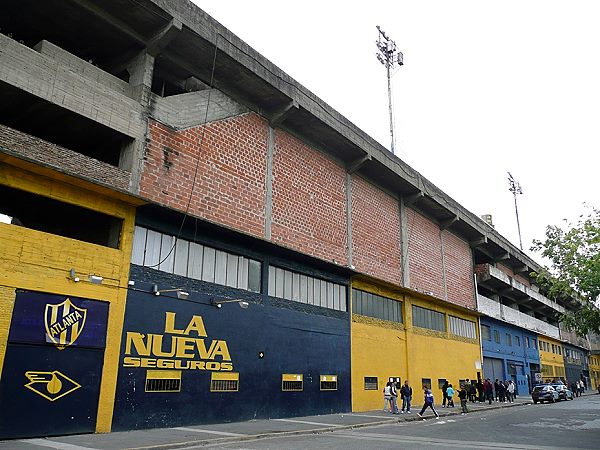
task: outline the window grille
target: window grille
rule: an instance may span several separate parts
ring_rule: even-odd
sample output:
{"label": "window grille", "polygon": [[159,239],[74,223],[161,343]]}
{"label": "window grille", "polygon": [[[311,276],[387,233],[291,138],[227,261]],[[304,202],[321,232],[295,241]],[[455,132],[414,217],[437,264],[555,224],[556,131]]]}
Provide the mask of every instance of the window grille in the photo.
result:
{"label": "window grille", "polygon": [[288,392],[291,391],[303,391],[303,374],[282,374],[282,391]]}
{"label": "window grille", "polygon": [[176,239],[175,236],[136,226],[134,236],[131,264],[150,267],[169,273],[220,285],[256,292],[261,292],[261,262],[182,239]]}
{"label": "window grille", "polygon": [[367,390],[378,390],[378,378],[376,377],[364,377],[364,389]]}
{"label": "window grille", "polygon": [[337,375],[321,375],[320,378],[320,390],[323,391],[333,391],[337,390]]}
{"label": "window grille", "polygon": [[454,334],[454,335],[473,339],[477,339],[476,330],[476,326],[474,322],[456,317],[452,316],[448,316],[448,321],[450,333]]}
{"label": "window grille", "polygon": [[272,297],[282,298],[288,300],[341,311],[347,311],[346,295],[346,286],[273,266],[269,266],[269,272],[268,295]]}
{"label": "window grille", "polygon": [[352,289],[352,311],[353,313],[399,323],[403,323],[402,310],[402,302],[389,298],[356,289]]}
{"label": "window grille", "polygon": [[211,379],[210,392],[239,392],[239,373],[229,372],[212,372]]}
{"label": "window grille", "polygon": [[435,311],[423,308],[413,305],[412,309],[413,315],[413,326],[435,330],[445,332],[446,330],[445,318],[445,314]]}
{"label": "window grille", "polygon": [[152,393],[157,393],[161,392],[170,393],[176,393],[181,391],[181,371],[161,370],[148,370],[146,375],[145,392]]}

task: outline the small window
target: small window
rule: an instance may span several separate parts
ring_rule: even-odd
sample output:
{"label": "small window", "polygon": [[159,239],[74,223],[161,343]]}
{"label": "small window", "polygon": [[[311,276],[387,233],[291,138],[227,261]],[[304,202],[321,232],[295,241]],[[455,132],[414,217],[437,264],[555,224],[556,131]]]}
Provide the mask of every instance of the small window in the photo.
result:
{"label": "small window", "polygon": [[282,374],[282,391],[286,392],[295,391],[303,391],[303,374]]}
{"label": "small window", "polygon": [[506,334],[506,341],[508,346],[512,346],[512,338],[511,334],[507,333]]}
{"label": "small window", "polygon": [[181,371],[173,370],[148,370],[146,375],[145,392],[152,393],[158,393],[162,392],[167,393],[178,393],[181,389]]}
{"label": "small window", "polygon": [[439,378],[441,379],[438,379],[438,388],[441,389],[442,389],[444,385],[447,381],[447,380],[443,378]]}
{"label": "small window", "polygon": [[323,391],[336,391],[337,389],[337,375],[321,375],[320,378],[320,390]]}
{"label": "small window", "polygon": [[399,377],[389,377],[388,381],[395,383],[398,385],[400,385],[401,382],[401,378]]}
{"label": "small window", "polygon": [[376,377],[364,377],[364,389],[367,390],[378,390],[378,378]]}
{"label": "small window", "polygon": [[413,315],[412,320],[413,326],[444,332],[446,331],[445,314],[435,311],[413,305],[412,310]]}
{"label": "small window", "polygon": [[520,342],[520,338],[519,336],[515,336],[515,345],[520,347],[521,346]]}
{"label": "small window", "polygon": [[501,343],[500,336],[500,332],[498,330],[494,330],[494,341],[499,344]]}
{"label": "small window", "polygon": [[529,337],[526,336],[525,339],[525,345],[527,348],[531,348],[531,346]]}
{"label": "small window", "polygon": [[239,392],[239,373],[227,372],[213,372],[211,375],[211,379],[210,392]]}
{"label": "small window", "polygon": [[422,386],[426,386],[429,389],[433,388],[432,387],[431,379],[426,378],[422,378],[422,382],[421,384]]}
{"label": "small window", "polygon": [[491,330],[490,326],[485,325],[481,325],[481,330],[482,340],[492,341],[491,340]]}
{"label": "small window", "polygon": [[562,355],[562,349],[560,345],[558,345],[557,348],[557,353],[560,355]]}
{"label": "small window", "polygon": [[402,302],[389,298],[370,293],[356,289],[352,289],[352,311],[353,313],[372,317],[392,322],[402,323]]}

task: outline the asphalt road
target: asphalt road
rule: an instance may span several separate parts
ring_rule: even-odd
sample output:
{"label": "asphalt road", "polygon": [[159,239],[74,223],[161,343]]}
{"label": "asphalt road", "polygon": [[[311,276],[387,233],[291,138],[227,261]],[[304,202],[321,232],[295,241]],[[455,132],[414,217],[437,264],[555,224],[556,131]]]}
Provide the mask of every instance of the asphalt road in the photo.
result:
{"label": "asphalt road", "polygon": [[320,450],[335,449],[353,450],[372,449],[427,449],[432,448],[479,449],[486,448],[497,449],[600,449],[600,396],[589,396],[552,404],[542,404],[482,412],[434,420],[428,413],[428,420],[370,427],[308,436],[284,437],[242,442],[226,445],[206,445],[198,448],[206,448],[236,450],[257,449],[316,449]]}

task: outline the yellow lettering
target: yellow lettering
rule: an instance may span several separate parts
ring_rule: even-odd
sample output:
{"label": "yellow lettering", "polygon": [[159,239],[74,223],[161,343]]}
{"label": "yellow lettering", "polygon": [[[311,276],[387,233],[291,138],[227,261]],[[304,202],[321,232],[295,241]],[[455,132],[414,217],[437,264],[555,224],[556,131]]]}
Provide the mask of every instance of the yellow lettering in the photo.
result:
{"label": "yellow lettering", "polygon": [[143,356],[149,356],[152,342],[152,335],[148,335],[147,343],[144,342],[144,335],[140,333],[132,332],[127,332],[126,347],[125,354],[131,354],[131,345],[133,345],[137,354]]}
{"label": "yellow lettering", "polygon": [[187,361],[175,360],[175,369],[189,369],[189,367],[190,361]]}
{"label": "yellow lettering", "polygon": [[130,357],[125,357],[123,361],[123,367],[139,367],[140,365],[140,358]]}
{"label": "yellow lettering", "polygon": [[230,362],[222,362],[221,365],[221,370],[224,371],[232,371],[233,369],[233,364]]}
{"label": "yellow lettering", "polygon": [[153,335],[152,344],[152,352],[153,356],[162,357],[173,357],[175,354],[175,344],[174,339],[171,339],[171,347],[170,351],[163,352],[163,341],[164,335]]}
{"label": "yellow lettering", "polygon": [[[195,356],[194,351],[194,343],[195,339],[188,338],[182,337],[174,337],[177,343],[176,347],[177,351],[176,353],[176,357],[181,358],[192,358]],[[191,353],[187,353],[188,350]],[[169,355],[172,356],[174,355]]]}
{"label": "yellow lettering", "polygon": [[165,312],[166,317],[165,320],[165,333],[174,334],[184,334],[184,330],[181,330],[175,329],[175,321],[176,313],[172,312]]}
{"label": "yellow lettering", "polygon": [[157,361],[157,368],[165,369],[169,369],[174,367],[174,362],[173,360],[159,359]]}
{"label": "yellow lettering", "polygon": [[147,368],[151,368],[156,367],[156,359],[144,358],[142,358],[141,361],[141,367]]}
{"label": "yellow lettering", "polygon": [[188,335],[192,332],[190,331],[195,331],[199,337],[207,337],[207,334],[204,325],[202,317],[194,315],[188,325],[183,334]]}
{"label": "yellow lettering", "polygon": [[73,318],[73,314],[69,314],[68,316],[63,319],[63,326],[66,327],[71,326],[74,322]]}
{"label": "yellow lettering", "polygon": [[190,364],[190,369],[194,369],[203,370],[205,369],[205,362],[201,361],[191,361]]}
{"label": "yellow lettering", "polygon": [[78,312],[80,311],[75,311],[74,313],[76,320],[81,319],[82,317],[80,313]]}
{"label": "yellow lettering", "polygon": [[198,349],[199,355],[201,359],[209,359],[209,355],[211,354],[213,350],[215,345],[215,341],[211,341],[211,345],[209,349],[208,350],[206,349],[204,339],[195,339],[196,345]]}
{"label": "yellow lettering", "polygon": [[206,368],[207,370],[218,371],[220,368],[220,364],[221,363],[212,361],[206,363]]}
{"label": "yellow lettering", "polygon": [[229,352],[226,341],[220,340],[218,340],[216,345],[212,350],[210,357],[207,359],[211,359],[211,360],[215,359],[217,355],[221,356],[223,361],[231,361],[230,353]]}

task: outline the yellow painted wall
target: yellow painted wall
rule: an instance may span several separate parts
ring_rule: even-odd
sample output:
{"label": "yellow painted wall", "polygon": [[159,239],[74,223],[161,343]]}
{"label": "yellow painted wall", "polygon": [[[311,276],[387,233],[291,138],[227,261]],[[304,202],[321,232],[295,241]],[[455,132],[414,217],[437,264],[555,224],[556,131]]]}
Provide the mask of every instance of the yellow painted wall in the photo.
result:
{"label": "yellow painted wall", "polygon": [[591,382],[593,390],[597,390],[600,385],[600,354],[596,354],[589,357],[589,369]]}
{"label": "yellow painted wall", "polygon": [[[565,378],[565,370],[563,354],[564,354],[564,349],[562,344],[560,341],[544,336],[539,335],[538,338],[538,346],[540,357],[540,364],[543,366],[548,366],[552,367],[552,376],[548,373],[544,373],[543,367],[541,368],[544,381],[555,378]],[[552,348],[553,344],[561,347],[561,354],[553,353]],[[550,351],[543,350],[542,342],[546,342],[550,347]]]}
{"label": "yellow painted wall", "polygon": [[[120,344],[124,315],[135,214],[135,207],[123,201],[113,199],[94,191],[94,186],[90,184],[86,188],[69,184],[66,178],[43,176],[0,162],[0,184],[5,185],[97,211],[123,219],[119,249],[109,248],[9,224],[0,223],[0,246],[2,253],[0,260],[0,375],[3,364],[16,288],[62,295],[68,295],[110,302],[106,345],[96,428],[98,432],[109,432],[111,426],[115,392]],[[85,281],[90,273],[104,277],[102,285],[91,284]],[[68,277],[70,268],[74,268],[82,281],[76,283]]]}
{"label": "yellow painted wall", "polygon": [[[370,281],[355,279],[352,283],[353,288],[401,301],[403,305],[402,311],[404,324],[396,324],[373,318],[352,314],[351,338],[352,346],[352,407],[354,412],[383,409],[383,388],[389,377],[401,377],[403,383],[407,378],[413,389],[413,405],[421,404],[423,400],[421,382],[422,378],[431,378],[436,402],[441,401],[441,394],[437,386],[437,378],[445,378],[457,388],[460,379],[477,379],[476,361],[480,363],[480,340],[464,338],[412,326],[412,304],[473,321],[477,324],[477,316],[444,302],[433,300],[418,299],[389,287],[377,285]],[[378,376],[379,389],[375,391],[364,389],[364,378],[370,376]]]}

